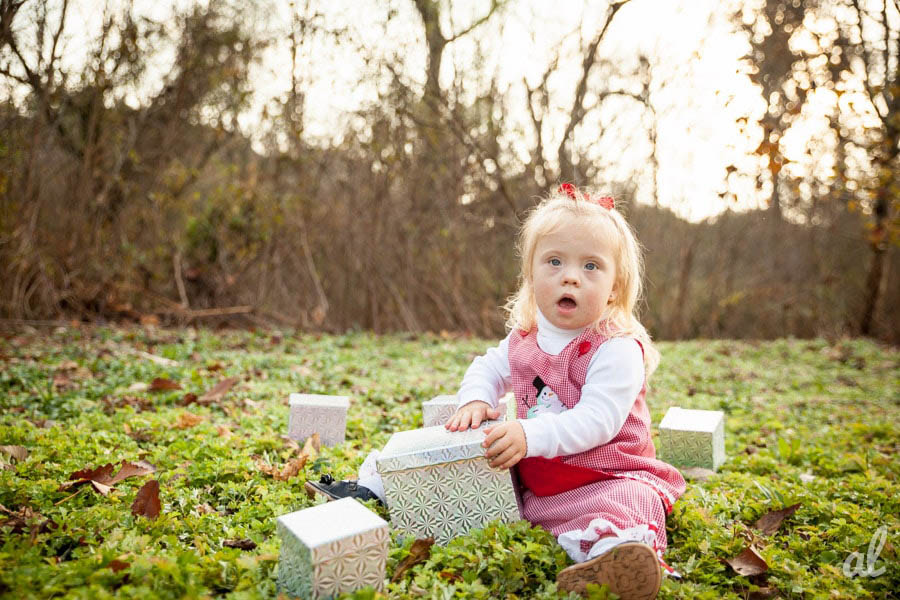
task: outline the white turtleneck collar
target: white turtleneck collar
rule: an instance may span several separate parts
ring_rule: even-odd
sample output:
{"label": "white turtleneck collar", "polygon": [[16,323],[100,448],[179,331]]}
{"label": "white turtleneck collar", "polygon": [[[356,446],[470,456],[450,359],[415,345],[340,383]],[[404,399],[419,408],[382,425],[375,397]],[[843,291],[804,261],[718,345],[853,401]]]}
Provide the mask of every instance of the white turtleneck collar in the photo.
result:
{"label": "white turtleneck collar", "polygon": [[560,328],[551,323],[538,308],[537,313],[537,342],[540,349],[549,354],[556,355],[560,353],[572,340],[583,332],[587,327],[583,327],[578,329],[566,329]]}

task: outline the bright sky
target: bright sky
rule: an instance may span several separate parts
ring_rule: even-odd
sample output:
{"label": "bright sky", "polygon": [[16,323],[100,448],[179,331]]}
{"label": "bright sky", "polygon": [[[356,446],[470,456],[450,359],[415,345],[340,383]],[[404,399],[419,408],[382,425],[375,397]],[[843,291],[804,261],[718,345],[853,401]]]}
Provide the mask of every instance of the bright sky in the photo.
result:
{"label": "bright sky", "polygon": [[[653,57],[655,84],[653,102],[658,112],[658,202],[695,221],[721,212],[728,204],[718,196],[727,189],[739,197],[733,208],[758,207],[766,193],[756,193],[751,175],[757,171],[759,158],[750,153],[759,144],[761,132],[752,125],[743,130],[737,119],[749,116],[751,125],[766,109],[757,91],[740,71],[739,57],[748,49],[740,37],[731,32],[726,0],[694,0],[679,2],[633,0],[618,13],[600,52],[629,73],[640,53]],[[550,60],[551,50],[563,42],[559,72],[551,79],[551,112],[544,133],[548,159],[555,164],[555,153],[580,70],[578,30],[589,41],[604,21],[605,3],[587,0],[548,3],[544,0],[511,0],[511,6],[472,34],[447,47],[441,77],[446,90],[458,76],[465,90],[483,89],[493,74],[510,100],[501,141],[514,152],[524,156],[534,141],[526,134],[533,128],[525,110],[523,78],[533,86]],[[356,46],[338,46],[323,36],[306,46],[297,72],[306,91],[306,134],[317,139],[329,139],[353,120],[352,111],[377,98],[377,77],[360,78],[362,73],[372,73],[359,48],[376,57],[402,56],[402,69],[412,82],[424,82],[426,58],[422,28],[411,0],[386,0],[364,3],[353,0],[310,0],[310,4],[324,15],[327,28],[347,28]],[[616,99],[593,111],[575,133],[575,145],[590,148],[591,159],[603,165],[608,185],[642,171],[637,188],[638,200],[651,203],[654,187],[647,166],[650,148],[644,124],[649,115],[632,100]],[[265,107],[288,91],[290,84],[290,57],[287,42],[293,7],[289,0],[262,0],[268,20],[254,26],[275,41],[252,76],[255,93],[252,109],[240,117],[242,130],[253,137]],[[74,65],[84,61],[85,35],[99,30],[104,6],[90,0],[73,0],[65,60]],[[133,0],[137,14],[159,20],[195,3],[184,0]],[[443,25],[445,33],[465,27],[486,3],[475,0],[456,0],[450,20]],[[133,94],[152,93],[172,66],[173,52],[158,48],[145,89]],[[821,115],[793,134],[788,152],[798,154],[821,124]],[[619,87],[619,80],[600,81],[596,74],[591,86]],[[475,57],[475,38],[485,40],[484,57]],[[739,168],[725,184],[725,168],[730,164]],[[393,13],[386,30],[382,24],[389,11]]]}

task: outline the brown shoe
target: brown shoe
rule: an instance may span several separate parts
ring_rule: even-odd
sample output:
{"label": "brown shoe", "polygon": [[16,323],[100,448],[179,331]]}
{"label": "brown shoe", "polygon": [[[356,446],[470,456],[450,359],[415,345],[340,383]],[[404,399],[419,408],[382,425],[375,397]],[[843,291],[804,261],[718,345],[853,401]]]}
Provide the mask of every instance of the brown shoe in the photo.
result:
{"label": "brown shoe", "polygon": [[652,600],[657,596],[662,580],[661,569],[655,552],[649,545],[637,542],[625,542],[614,547],[602,555],[582,563],[575,564],[559,572],[557,576],[557,583],[560,590],[584,594],[587,584],[607,584],[612,592],[616,593],[623,600]]}

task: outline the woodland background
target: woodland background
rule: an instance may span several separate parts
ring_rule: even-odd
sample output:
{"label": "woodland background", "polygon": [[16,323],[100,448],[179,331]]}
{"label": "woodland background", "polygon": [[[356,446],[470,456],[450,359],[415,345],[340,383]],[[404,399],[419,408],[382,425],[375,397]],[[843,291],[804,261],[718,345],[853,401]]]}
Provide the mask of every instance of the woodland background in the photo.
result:
{"label": "woodland background", "polygon": [[[740,118],[760,132],[752,169],[738,163],[722,171],[721,203],[730,210],[700,222],[686,222],[665,206],[632,201],[638,179],[657,185],[656,124],[661,115],[657,100],[676,77],[652,54],[625,65],[604,55],[604,43],[627,1],[608,5],[602,27],[567,39],[580,51],[549,56],[542,76],[505,89],[477,61],[440,76],[454,42],[490,45],[488,30],[517,9],[517,0],[477,2],[474,18],[455,23],[448,0],[395,0],[376,27],[388,32],[397,9],[416,15],[419,30],[399,42],[394,57],[370,56],[345,29],[327,22],[315,1],[293,4],[288,44],[292,61],[290,92],[266,109],[254,142],[238,121],[253,95],[252,67],[275,40],[254,25],[267,4],[214,0],[185,7],[171,23],[136,17],[131,2],[107,4],[101,35],[90,42],[87,61],[77,69],[62,61],[60,41],[74,23],[65,0],[0,0],[0,317],[15,323],[78,319],[251,326],[293,326],[304,330],[465,331],[484,337],[503,333],[503,315],[498,309],[516,286],[515,230],[525,210],[562,180],[595,185],[616,194],[646,249],[648,287],[643,321],[658,338],[870,335],[896,343],[900,338],[898,265],[900,186],[900,5],[896,0],[722,1],[720,11],[747,40],[747,53],[738,66],[756,87],[767,110]],[[307,133],[304,51],[321,38],[360,54],[370,68],[360,76],[377,82],[378,97],[341,121],[344,129],[327,141]],[[584,141],[604,139],[594,116],[623,97],[641,112],[640,131],[651,150],[632,176],[612,175]],[[827,136],[808,141],[806,160],[817,169],[791,169],[781,142],[805,111],[813,89],[834,91]],[[561,137],[548,135],[550,88],[562,67],[576,70]],[[154,50],[174,47],[175,56],[161,83],[135,101],[133,91],[149,76]],[[735,180],[749,177],[766,196],[765,209],[741,211]],[[514,132],[504,115],[524,99],[531,130]],[[411,52],[425,53],[424,72],[412,78],[401,66]]]}

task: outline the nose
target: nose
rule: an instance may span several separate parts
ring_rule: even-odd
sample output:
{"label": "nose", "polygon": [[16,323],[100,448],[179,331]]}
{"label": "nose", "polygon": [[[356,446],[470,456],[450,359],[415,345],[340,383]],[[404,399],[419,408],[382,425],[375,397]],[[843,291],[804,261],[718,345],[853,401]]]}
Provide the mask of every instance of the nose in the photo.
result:
{"label": "nose", "polygon": [[580,274],[578,270],[579,269],[569,268],[563,272],[562,281],[563,285],[573,285],[578,286],[580,283]]}

